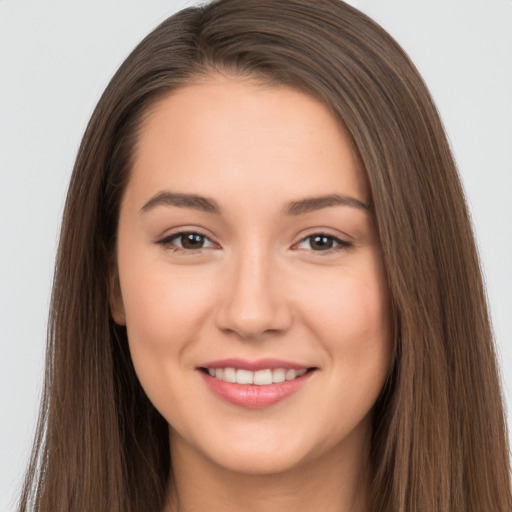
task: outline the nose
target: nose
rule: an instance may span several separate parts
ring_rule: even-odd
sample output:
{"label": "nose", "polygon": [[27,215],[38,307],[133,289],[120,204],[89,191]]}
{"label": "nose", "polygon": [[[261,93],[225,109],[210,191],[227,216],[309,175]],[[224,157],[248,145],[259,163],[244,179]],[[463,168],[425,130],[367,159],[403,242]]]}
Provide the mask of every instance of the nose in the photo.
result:
{"label": "nose", "polygon": [[240,338],[246,340],[257,340],[273,334],[283,333],[290,327],[292,316],[283,288],[283,282],[279,275],[279,271],[269,255],[264,254],[263,250],[254,247],[245,251],[228,264],[229,268],[220,286],[219,294],[221,298],[216,313],[216,319],[217,327],[223,331],[236,334]]}

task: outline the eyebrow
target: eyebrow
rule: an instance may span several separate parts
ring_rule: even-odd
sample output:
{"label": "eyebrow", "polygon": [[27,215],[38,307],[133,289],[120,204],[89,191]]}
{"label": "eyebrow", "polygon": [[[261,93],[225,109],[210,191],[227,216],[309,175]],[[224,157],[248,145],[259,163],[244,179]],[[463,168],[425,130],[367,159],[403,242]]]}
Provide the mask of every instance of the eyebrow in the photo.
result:
{"label": "eyebrow", "polygon": [[356,198],[339,194],[331,194],[329,195],[307,198],[306,198],[288,203],[282,212],[286,215],[299,215],[308,213],[325,208],[335,206],[347,206],[359,209],[369,213],[372,211],[371,205]]}
{"label": "eyebrow", "polygon": [[[159,206],[172,206],[182,208],[194,209],[199,211],[221,215],[222,210],[219,204],[213,199],[193,194],[169,192],[170,191],[161,191],[153,197],[141,208],[141,212],[145,213]],[[347,206],[359,209],[369,213],[371,212],[371,205],[356,198],[339,194],[331,194],[329,195],[306,198],[291,202],[285,205],[283,209],[283,214],[294,216],[305,214],[325,208],[335,206]]]}
{"label": "eyebrow", "polygon": [[208,213],[220,215],[222,210],[219,205],[215,200],[194,194],[176,193],[165,191],[159,193],[152,198],[141,208],[141,212],[146,212],[151,210],[158,206],[173,206],[181,208],[188,208],[197,210]]}

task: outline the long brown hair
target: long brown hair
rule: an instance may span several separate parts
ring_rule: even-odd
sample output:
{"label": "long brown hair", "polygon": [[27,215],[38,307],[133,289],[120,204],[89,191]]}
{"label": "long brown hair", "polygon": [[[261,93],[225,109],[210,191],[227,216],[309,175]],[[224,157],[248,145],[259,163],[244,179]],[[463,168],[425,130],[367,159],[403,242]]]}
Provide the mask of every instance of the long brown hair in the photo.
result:
{"label": "long brown hair", "polygon": [[503,512],[512,510],[508,447],[497,366],[478,259],[462,188],[438,113],[418,72],[398,44],[372,20],[339,0],[220,0],[202,7],[185,9],[162,23],[140,43],[115,74],[94,111],[79,150],[68,193],[57,260],[49,324],[46,377],[38,431],[19,509],[43,512],[94,511],[154,512],[162,509],[171,467],[167,424],[142,392],[131,362],[124,328],[115,325],[109,311],[109,289],[115,261],[115,242],[119,208],[143,116],[156,101],[173,90],[212,72],[261,78],[269,83],[284,84],[313,96],[324,103],[347,131],[367,176],[392,299],[396,332],[394,364],[387,383],[375,407],[371,457],[373,472],[373,511]]}

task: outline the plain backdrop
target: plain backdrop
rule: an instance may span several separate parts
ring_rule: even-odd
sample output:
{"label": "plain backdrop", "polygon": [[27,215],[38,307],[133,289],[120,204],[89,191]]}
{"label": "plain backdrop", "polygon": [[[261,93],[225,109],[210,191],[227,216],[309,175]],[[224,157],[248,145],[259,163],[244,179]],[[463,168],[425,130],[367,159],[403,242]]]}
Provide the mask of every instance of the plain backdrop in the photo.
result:
{"label": "plain backdrop", "polygon": [[[43,372],[46,321],[57,238],[66,189],[77,148],[92,109],[116,68],[143,36],[173,12],[195,1],[130,0],[0,0],[0,512],[14,510],[14,501],[28,457],[35,426]],[[436,100],[455,154],[468,197],[485,275],[506,393],[510,404],[512,387],[512,320],[510,295],[512,291],[512,0],[351,0],[352,4],[373,17],[399,41],[419,68]]]}

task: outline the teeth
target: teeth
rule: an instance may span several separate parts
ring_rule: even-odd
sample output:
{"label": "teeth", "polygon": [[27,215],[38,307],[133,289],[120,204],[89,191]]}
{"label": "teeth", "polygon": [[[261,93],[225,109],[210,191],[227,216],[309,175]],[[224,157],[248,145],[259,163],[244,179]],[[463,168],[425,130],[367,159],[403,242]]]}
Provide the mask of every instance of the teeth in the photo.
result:
{"label": "teeth", "polygon": [[224,371],[224,380],[228,382],[233,383],[237,382],[236,374],[236,370],[233,368],[225,368]]}
{"label": "teeth", "polygon": [[279,368],[278,369],[274,369],[272,372],[272,380],[274,383],[278,383],[283,382],[287,379],[285,378],[286,372],[286,370]]}
{"label": "teeth", "polygon": [[265,385],[269,385],[273,383],[280,383],[294,379],[303,376],[307,370],[305,369],[298,370],[278,368],[274,369],[268,369],[253,371],[229,367],[227,368],[208,368],[209,375],[216,378],[227,382],[247,385],[252,384],[261,386]]}
{"label": "teeth", "polygon": [[259,385],[265,385],[272,384],[272,371],[270,370],[262,370],[254,372],[254,384]]}
{"label": "teeth", "polygon": [[236,369],[236,382],[239,384],[253,384],[254,378],[254,372],[242,369],[238,369],[237,371]]}
{"label": "teeth", "polygon": [[292,380],[296,378],[296,371],[292,369],[290,369],[286,371],[286,373],[285,377],[287,381]]}

